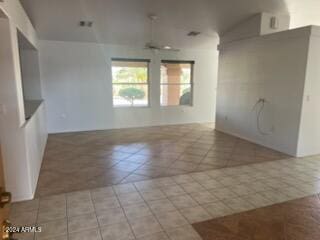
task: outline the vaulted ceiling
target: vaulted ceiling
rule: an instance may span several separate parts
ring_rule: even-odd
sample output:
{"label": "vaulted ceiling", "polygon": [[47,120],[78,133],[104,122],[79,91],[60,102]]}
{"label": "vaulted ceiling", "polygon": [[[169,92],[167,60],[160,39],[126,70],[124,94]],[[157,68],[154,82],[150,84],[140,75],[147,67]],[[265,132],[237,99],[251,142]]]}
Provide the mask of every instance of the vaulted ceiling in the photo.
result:
{"label": "vaulted ceiling", "polygon": [[[40,39],[50,40],[94,42],[138,46],[143,46],[150,37],[150,23],[146,15],[153,13],[159,16],[156,26],[156,32],[155,36],[159,43],[182,48],[205,48],[212,47],[217,35],[222,33],[239,22],[259,12],[266,12],[289,13],[293,16],[293,26],[300,26],[306,24],[317,24],[320,7],[320,0],[195,0],[20,0],[36,28]],[[89,20],[94,22],[93,28],[79,28],[79,20]],[[201,35],[194,38],[186,36],[189,31],[201,31]]]}

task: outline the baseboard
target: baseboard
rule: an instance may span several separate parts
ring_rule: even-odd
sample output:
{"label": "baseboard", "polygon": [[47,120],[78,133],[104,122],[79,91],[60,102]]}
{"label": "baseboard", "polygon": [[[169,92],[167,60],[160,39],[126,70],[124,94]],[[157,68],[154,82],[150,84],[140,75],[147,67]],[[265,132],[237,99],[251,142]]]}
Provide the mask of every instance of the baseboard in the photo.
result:
{"label": "baseboard", "polygon": [[276,151],[289,155],[294,157],[298,157],[297,154],[298,153],[293,153],[290,151],[285,150],[277,148],[276,146],[266,144],[262,142],[258,141],[255,140],[230,131],[223,129],[220,128],[216,126],[216,130],[230,135],[247,141],[252,143],[260,145],[264,147],[269,148]]}
{"label": "baseboard", "polygon": [[188,122],[190,121],[186,122],[170,123],[149,124],[133,126],[124,127],[120,127],[100,128],[90,128],[76,129],[72,129],[57,131],[50,131],[47,133],[51,134],[70,133],[83,132],[98,131],[115,130],[126,129],[139,128],[152,127],[171,126],[177,125],[192,124],[212,124],[214,127],[215,129],[215,122],[209,121],[194,121]]}
{"label": "baseboard", "polygon": [[34,194],[30,195],[22,196],[24,195],[20,196],[13,196],[12,201],[12,203],[20,202],[24,201],[33,200],[34,198]]}

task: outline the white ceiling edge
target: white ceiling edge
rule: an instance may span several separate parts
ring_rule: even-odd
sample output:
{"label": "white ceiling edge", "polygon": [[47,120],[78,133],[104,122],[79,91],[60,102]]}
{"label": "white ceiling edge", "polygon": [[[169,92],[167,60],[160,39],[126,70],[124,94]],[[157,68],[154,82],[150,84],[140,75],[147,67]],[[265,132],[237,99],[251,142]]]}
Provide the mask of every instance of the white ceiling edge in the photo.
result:
{"label": "white ceiling edge", "polygon": [[[162,45],[169,45],[175,48],[187,49],[191,48],[198,49],[209,49],[218,37],[218,33],[225,31],[240,22],[260,12],[291,14],[291,28],[314,24],[320,24],[320,17],[318,13],[320,8],[320,0],[314,0],[214,0],[114,0],[20,0],[24,6],[36,28],[40,39],[47,40],[102,43],[138,47],[143,47],[150,39],[150,22],[147,15],[153,13],[159,16],[155,29],[155,40]],[[80,28],[78,25],[81,20],[93,21],[93,28]],[[188,31],[199,31],[203,33],[194,39],[187,36]]]}

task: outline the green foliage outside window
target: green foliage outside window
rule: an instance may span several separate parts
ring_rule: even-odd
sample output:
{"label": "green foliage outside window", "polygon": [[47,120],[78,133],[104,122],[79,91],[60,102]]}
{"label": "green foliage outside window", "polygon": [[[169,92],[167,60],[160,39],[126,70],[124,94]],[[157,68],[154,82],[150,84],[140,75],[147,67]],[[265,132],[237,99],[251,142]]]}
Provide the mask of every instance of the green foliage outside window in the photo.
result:
{"label": "green foliage outside window", "polygon": [[147,69],[148,68],[136,67],[123,67],[119,68],[115,68],[114,72],[113,73],[113,83],[146,83],[148,78]]}
{"label": "green foliage outside window", "polygon": [[136,99],[144,99],[145,95],[145,92],[142,90],[137,88],[131,87],[127,87],[129,88],[124,88],[119,91],[119,96],[120,96],[125,99],[131,103],[131,106],[133,106]]}

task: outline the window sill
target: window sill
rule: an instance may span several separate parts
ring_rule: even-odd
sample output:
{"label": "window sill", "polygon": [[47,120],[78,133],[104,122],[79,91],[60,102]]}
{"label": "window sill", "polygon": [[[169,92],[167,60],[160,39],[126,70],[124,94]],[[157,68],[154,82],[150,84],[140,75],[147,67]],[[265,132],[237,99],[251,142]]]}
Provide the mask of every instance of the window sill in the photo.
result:
{"label": "window sill", "polygon": [[151,108],[151,106],[113,106],[113,109],[140,109]]}
{"label": "window sill", "polygon": [[195,106],[191,105],[174,105],[170,106],[159,106],[162,108],[192,108]]}

